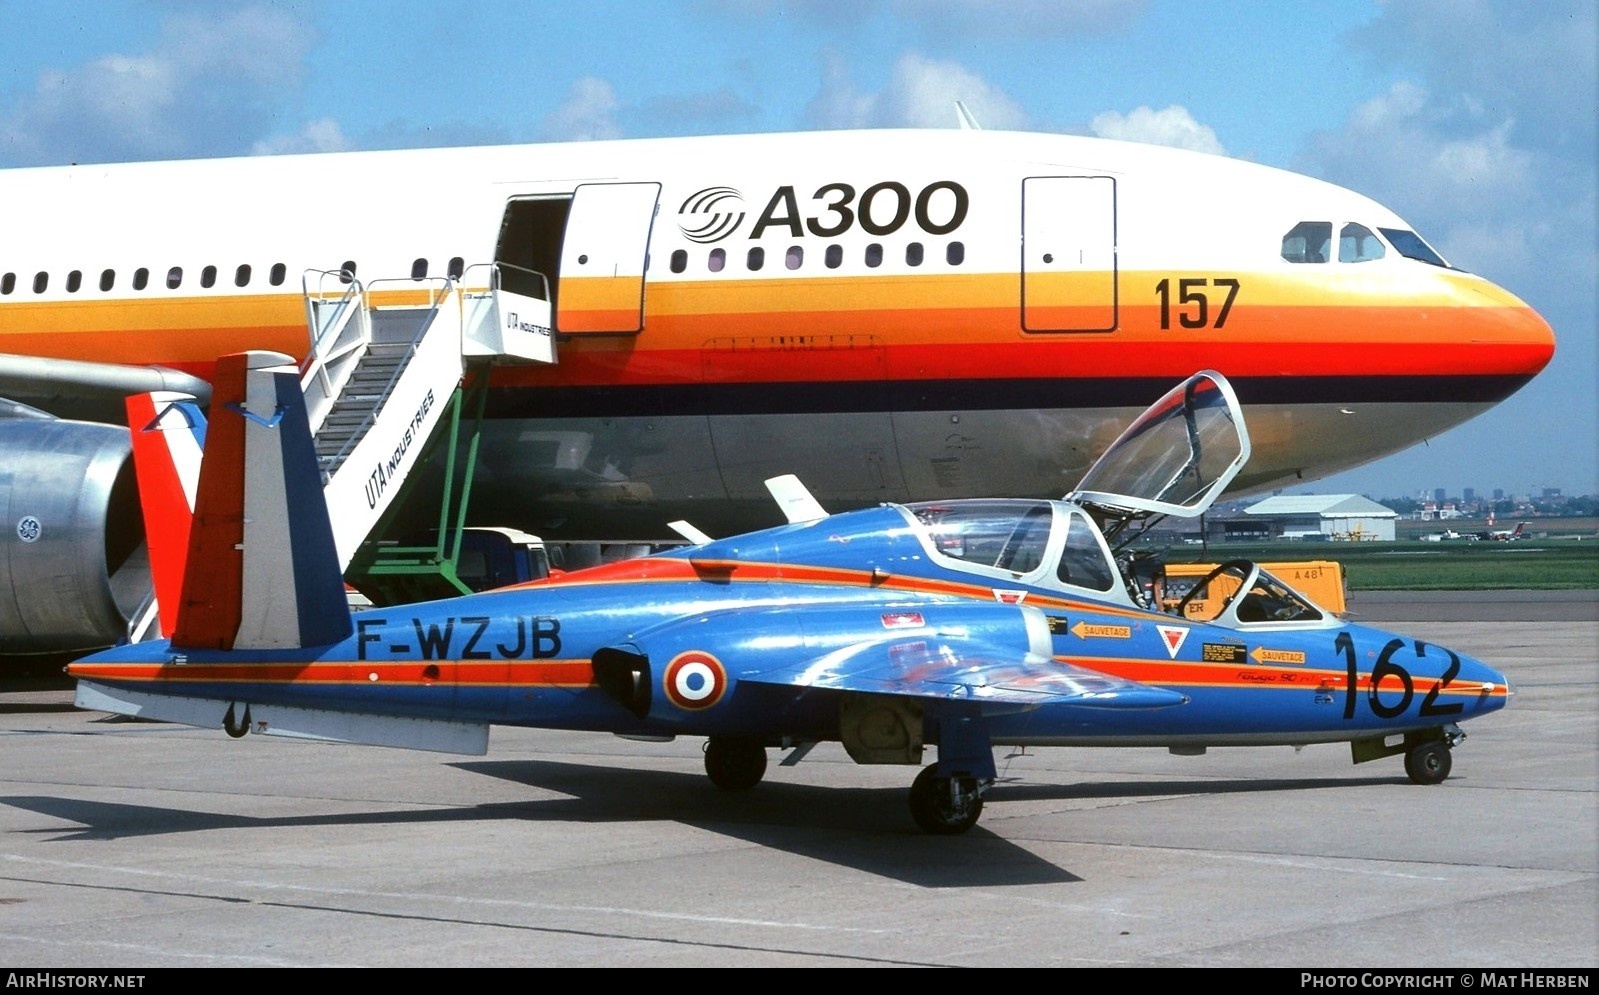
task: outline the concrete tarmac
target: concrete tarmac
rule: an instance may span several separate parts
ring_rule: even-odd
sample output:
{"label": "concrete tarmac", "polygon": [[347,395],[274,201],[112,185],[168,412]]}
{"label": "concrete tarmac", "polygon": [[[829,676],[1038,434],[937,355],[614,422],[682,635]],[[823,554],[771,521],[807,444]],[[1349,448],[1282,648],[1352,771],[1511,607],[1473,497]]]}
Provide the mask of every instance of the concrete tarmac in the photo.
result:
{"label": "concrete tarmac", "polygon": [[1000,759],[1001,774],[977,828],[959,837],[927,837],[912,824],[905,802],[914,767],[859,767],[829,744],[795,766],[774,766],[754,792],[727,796],[706,780],[698,739],[650,745],[599,735],[496,728],[486,758],[311,744],[117,719],[72,708],[70,689],[0,689],[0,968],[327,967],[1187,967],[1596,969],[1599,951],[1599,595],[1500,594],[1485,600],[1444,593],[1352,599],[1359,619],[1476,655],[1509,674],[1517,694],[1505,711],[1465,724],[1449,781],[1429,788],[1410,784],[1397,757],[1353,767],[1346,745],[1218,749],[1194,758],[1154,749],[1048,749]]}

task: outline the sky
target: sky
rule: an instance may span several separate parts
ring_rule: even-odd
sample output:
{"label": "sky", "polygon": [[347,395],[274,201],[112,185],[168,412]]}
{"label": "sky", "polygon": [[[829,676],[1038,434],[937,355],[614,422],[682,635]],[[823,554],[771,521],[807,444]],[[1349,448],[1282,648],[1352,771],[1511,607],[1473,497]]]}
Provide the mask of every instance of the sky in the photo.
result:
{"label": "sky", "polygon": [[1413,498],[1425,491],[1599,494],[1599,249],[1595,203],[1599,188],[1599,32],[1593,0],[514,0],[295,0],[59,0],[46,4],[0,0],[0,167],[322,151],[874,127],[956,127],[954,101],[963,100],[982,127],[1098,136],[1180,146],[1283,167],[1357,190],[1392,208],[1455,265],[1490,278],[1538,309],[1556,330],[1557,356],[1538,378],[1492,411],[1410,450],[1291,491]]}

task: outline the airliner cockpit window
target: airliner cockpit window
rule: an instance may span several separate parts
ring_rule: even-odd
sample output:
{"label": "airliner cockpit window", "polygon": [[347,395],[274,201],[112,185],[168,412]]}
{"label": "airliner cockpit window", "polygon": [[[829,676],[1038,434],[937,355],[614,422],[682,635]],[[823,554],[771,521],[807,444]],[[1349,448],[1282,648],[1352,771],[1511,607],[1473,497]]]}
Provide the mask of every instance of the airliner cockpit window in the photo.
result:
{"label": "airliner cockpit window", "polygon": [[1342,263],[1357,263],[1381,259],[1386,251],[1382,243],[1371,229],[1356,223],[1348,223],[1340,230],[1338,260]]}
{"label": "airliner cockpit window", "polygon": [[1297,224],[1282,237],[1281,257],[1290,263],[1328,263],[1332,232],[1332,223],[1305,221]]}
{"label": "airliner cockpit window", "polygon": [[1444,268],[1454,268],[1418,235],[1412,231],[1401,229],[1379,228],[1380,232],[1402,256]]}

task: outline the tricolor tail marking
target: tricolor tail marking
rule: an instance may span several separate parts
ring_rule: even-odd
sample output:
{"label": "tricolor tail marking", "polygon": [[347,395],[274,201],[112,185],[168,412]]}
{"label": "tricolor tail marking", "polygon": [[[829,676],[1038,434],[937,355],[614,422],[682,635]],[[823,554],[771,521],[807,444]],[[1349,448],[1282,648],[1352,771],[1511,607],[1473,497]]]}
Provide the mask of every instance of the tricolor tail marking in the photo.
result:
{"label": "tricolor tail marking", "polygon": [[178,621],[171,640],[174,648],[245,649],[293,648],[335,642],[351,634],[352,626],[298,372],[290,357],[268,351],[231,354],[218,360]]}
{"label": "tricolor tail marking", "polygon": [[142,514],[162,631],[168,634],[176,630],[206,429],[206,418],[194,395],[169,391],[155,391],[127,397],[126,406]]}

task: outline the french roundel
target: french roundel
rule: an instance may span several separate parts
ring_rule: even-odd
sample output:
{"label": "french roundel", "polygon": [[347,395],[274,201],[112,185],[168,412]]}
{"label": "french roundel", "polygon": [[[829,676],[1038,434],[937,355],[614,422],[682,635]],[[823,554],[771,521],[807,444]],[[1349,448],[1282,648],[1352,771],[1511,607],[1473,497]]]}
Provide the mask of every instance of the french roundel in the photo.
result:
{"label": "french roundel", "polygon": [[679,228],[689,240],[706,245],[729,236],[742,222],[745,216],[742,195],[736,189],[724,186],[703,189],[685,199],[679,211]]}
{"label": "french roundel", "polygon": [[716,705],[727,689],[727,677],[723,665],[712,655],[699,651],[688,651],[678,655],[669,662],[663,673],[663,688],[668,698],[680,708],[687,710],[700,710]]}

